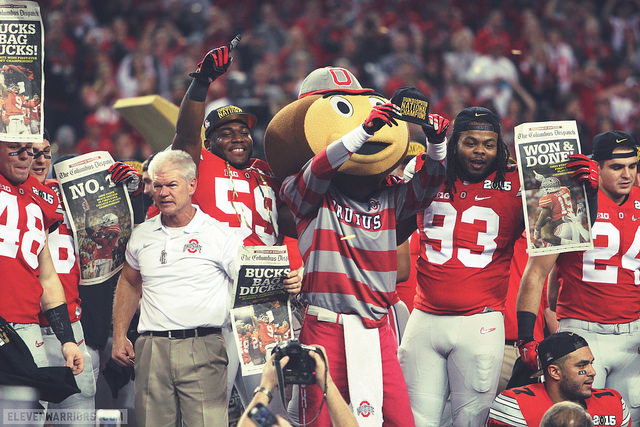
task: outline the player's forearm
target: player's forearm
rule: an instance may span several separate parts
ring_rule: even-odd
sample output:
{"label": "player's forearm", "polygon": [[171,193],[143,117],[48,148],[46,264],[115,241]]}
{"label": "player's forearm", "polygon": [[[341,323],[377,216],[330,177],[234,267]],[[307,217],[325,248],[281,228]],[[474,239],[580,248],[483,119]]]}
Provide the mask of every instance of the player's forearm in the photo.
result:
{"label": "player's forearm", "polygon": [[176,133],[172,145],[172,149],[181,149],[191,154],[192,156],[197,155],[198,161],[201,144],[201,128],[205,112],[205,102],[208,85],[197,79],[194,79],[183,99],[180,108],[176,125]]}
{"label": "player's forearm", "polygon": [[329,377],[327,387],[327,406],[332,423],[335,427],[357,427],[358,424],[353,414],[337,388],[333,382]]}
{"label": "player's forearm", "polygon": [[47,243],[38,256],[39,265],[40,269],[39,280],[43,288],[43,292],[40,299],[42,311],[46,311],[52,309],[66,303],[66,299],[62,285],[53,265],[48,246]]}

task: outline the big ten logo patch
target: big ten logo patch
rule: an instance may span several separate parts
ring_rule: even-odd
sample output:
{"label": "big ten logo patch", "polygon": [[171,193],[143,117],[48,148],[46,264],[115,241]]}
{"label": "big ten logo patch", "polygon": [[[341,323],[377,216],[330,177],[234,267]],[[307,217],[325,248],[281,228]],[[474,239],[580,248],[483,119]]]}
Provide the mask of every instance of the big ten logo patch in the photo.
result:
{"label": "big ten logo patch", "polygon": [[367,401],[362,401],[356,410],[357,416],[361,416],[366,418],[374,414],[374,407]]}

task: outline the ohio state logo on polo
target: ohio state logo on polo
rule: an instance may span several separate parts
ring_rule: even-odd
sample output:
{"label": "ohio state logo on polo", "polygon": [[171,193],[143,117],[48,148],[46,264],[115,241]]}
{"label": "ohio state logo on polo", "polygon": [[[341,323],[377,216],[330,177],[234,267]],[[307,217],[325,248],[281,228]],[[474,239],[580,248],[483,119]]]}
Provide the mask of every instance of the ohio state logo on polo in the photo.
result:
{"label": "ohio state logo on polo", "polygon": [[183,248],[183,252],[188,252],[192,254],[196,253],[197,252],[201,253],[202,251],[202,247],[199,243],[197,239],[191,239],[188,244],[185,244]]}
{"label": "ohio state logo on polo", "polygon": [[356,411],[358,416],[367,417],[374,414],[374,407],[367,401],[362,401],[358,407]]}

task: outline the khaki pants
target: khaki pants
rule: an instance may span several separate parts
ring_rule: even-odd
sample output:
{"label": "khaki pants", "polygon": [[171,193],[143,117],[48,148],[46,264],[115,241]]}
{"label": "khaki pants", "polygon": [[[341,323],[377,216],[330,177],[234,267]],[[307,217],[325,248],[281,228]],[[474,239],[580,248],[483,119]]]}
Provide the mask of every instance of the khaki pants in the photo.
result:
{"label": "khaki pants", "polygon": [[223,337],[217,333],[201,337],[175,339],[153,336],[140,336],[135,345],[135,412],[138,425],[155,427],[168,426],[174,427],[180,416],[185,427],[196,426],[228,426],[227,401],[226,385],[228,360]]}

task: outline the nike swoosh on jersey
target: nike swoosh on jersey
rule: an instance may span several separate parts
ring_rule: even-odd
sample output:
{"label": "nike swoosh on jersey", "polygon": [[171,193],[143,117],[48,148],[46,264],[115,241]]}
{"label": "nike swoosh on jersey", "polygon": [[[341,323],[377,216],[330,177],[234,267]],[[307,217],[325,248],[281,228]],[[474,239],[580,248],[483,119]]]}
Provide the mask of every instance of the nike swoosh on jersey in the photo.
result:
{"label": "nike swoosh on jersey", "polygon": [[492,197],[490,196],[482,197],[476,196],[475,195],[475,200],[478,201],[489,199]]}
{"label": "nike swoosh on jersey", "polygon": [[42,346],[44,343],[44,341],[40,342],[39,343],[36,339],[35,344],[35,346],[38,348]]}
{"label": "nike swoosh on jersey", "polygon": [[486,334],[492,332],[496,330],[496,328],[488,328],[481,327],[480,332],[482,334]]}
{"label": "nike swoosh on jersey", "polygon": [[640,220],[640,217],[638,217],[632,216],[632,221]]}

